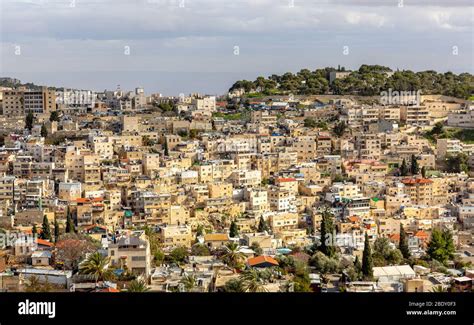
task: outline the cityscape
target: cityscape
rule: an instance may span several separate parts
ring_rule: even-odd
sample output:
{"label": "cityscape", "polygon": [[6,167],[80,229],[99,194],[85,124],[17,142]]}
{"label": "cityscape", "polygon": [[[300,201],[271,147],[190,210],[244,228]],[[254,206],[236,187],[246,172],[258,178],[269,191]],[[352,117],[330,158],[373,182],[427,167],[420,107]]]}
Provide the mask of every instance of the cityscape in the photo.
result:
{"label": "cityscape", "polygon": [[474,7],[470,0],[0,0],[0,325],[33,323],[88,324],[191,321],[255,323],[316,321],[356,323],[472,323],[474,261]]}
{"label": "cityscape", "polygon": [[196,94],[171,96],[154,93],[146,96],[145,89],[98,91],[39,86],[8,77],[1,78],[2,132],[0,193],[2,242],[0,260],[1,291],[12,292],[370,292],[471,292],[473,279],[474,171],[474,110],[471,74],[400,71],[377,65],[363,65],[353,72],[342,67],[317,69],[234,82],[226,95],[217,96]]}

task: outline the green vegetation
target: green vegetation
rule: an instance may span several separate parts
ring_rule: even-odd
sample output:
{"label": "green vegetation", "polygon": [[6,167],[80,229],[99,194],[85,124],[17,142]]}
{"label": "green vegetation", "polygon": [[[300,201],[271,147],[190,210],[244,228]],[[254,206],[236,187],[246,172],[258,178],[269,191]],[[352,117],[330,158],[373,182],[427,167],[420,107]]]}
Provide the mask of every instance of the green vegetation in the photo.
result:
{"label": "green vegetation", "polygon": [[407,235],[402,224],[400,224],[400,230],[399,249],[405,259],[406,259],[410,258],[411,254],[408,245],[408,240]]}
{"label": "green vegetation", "polygon": [[146,282],[142,279],[135,279],[131,281],[130,282],[127,287],[127,291],[130,292],[145,292],[149,291],[149,287],[148,289]]}
{"label": "green vegetation", "polygon": [[213,117],[217,117],[222,118],[227,121],[241,120],[242,118],[242,113],[229,113],[215,112],[214,114],[213,112]]}
{"label": "green vegetation", "polygon": [[450,231],[446,230],[442,231],[438,229],[433,229],[430,241],[428,245],[427,252],[431,259],[436,260],[444,264],[449,260],[454,257],[455,248],[452,235]]}
{"label": "green vegetation", "polygon": [[74,233],[76,232],[74,223],[68,209],[67,215],[66,226],[66,233]]}
{"label": "green vegetation", "polygon": [[40,133],[42,137],[46,138],[48,135],[48,131],[45,125],[43,123],[41,127],[41,131]]}
{"label": "green vegetation", "polygon": [[362,262],[362,272],[363,276],[367,279],[371,279],[373,276],[373,265],[371,249],[369,240],[368,235],[366,232],[365,237],[364,246]]}
{"label": "green vegetation", "polygon": [[400,168],[400,175],[403,176],[407,176],[409,172],[407,164],[405,159],[403,159],[402,164]]}
{"label": "green vegetation", "polygon": [[52,122],[55,121],[59,122],[60,121],[59,116],[59,115],[58,111],[52,111],[50,114],[50,118],[48,119]]}
{"label": "green vegetation", "polygon": [[334,126],[333,131],[338,137],[341,137],[344,133],[347,127],[346,123],[343,121],[341,121]]}
{"label": "green vegetation", "polygon": [[331,93],[344,95],[378,96],[382,92],[391,89],[395,91],[416,91],[420,89],[423,94],[438,94],[468,99],[474,91],[474,76],[468,73],[464,73],[457,75],[451,72],[439,73],[431,70],[427,71],[415,72],[408,70],[392,72],[390,68],[378,65],[363,65],[358,69],[345,78],[337,79],[329,85],[329,74],[333,71],[344,71],[344,68],[338,68],[328,67],[311,71],[305,68],[295,74],[288,72],[280,76],[275,74],[266,78],[260,76],[255,81],[241,80],[234,83],[230,90],[243,89],[252,96],[269,95],[284,95],[290,93],[300,95],[321,95]]}
{"label": "green vegetation", "polygon": [[191,254],[194,256],[207,256],[211,255],[210,251],[209,251],[208,247],[203,244],[202,244],[196,243],[198,244],[193,245],[191,249]]}
{"label": "green vegetation", "polygon": [[269,231],[269,227],[267,223],[264,219],[262,215],[259,220],[258,229],[257,227],[258,232],[263,232],[267,231],[267,232]]}
{"label": "green vegetation", "polygon": [[417,159],[415,155],[412,155],[411,158],[411,174],[413,175],[417,175],[419,172],[419,167]]}
{"label": "green vegetation", "polygon": [[468,156],[464,153],[460,153],[456,155],[447,155],[446,158],[446,171],[448,172],[455,173],[466,172],[466,174],[469,170],[468,160]]}
{"label": "green vegetation", "polygon": [[107,267],[111,258],[103,256],[100,252],[94,252],[87,257],[79,266],[79,271],[81,274],[85,274],[94,276],[96,283],[99,281],[110,280],[113,276],[112,270]]}
{"label": "green vegetation", "polygon": [[34,118],[35,120],[33,113],[30,111],[27,115],[25,119],[25,128],[29,130],[30,132],[33,127],[34,121]]}
{"label": "green vegetation", "polygon": [[166,257],[166,260],[170,262],[178,265],[182,264],[186,261],[189,254],[186,248],[181,246],[182,247],[177,247],[172,250],[170,254]]}
{"label": "green vegetation", "polygon": [[222,256],[223,261],[230,267],[239,269],[243,267],[243,263],[245,260],[245,256],[243,253],[239,252],[239,248],[238,244],[237,244],[233,242],[227,244],[222,248],[224,249],[224,253]]}
{"label": "green vegetation", "polygon": [[233,238],[237,237],[239,233],[238,230],[237,223],[236,225],[235,221],[232,221],[230,227],[229,236]]}
{"label": "green vegetation", "polygon": [[333,234],[335,231],[335,227],[333,221],[333,215],[327,210],[322,212],[322,219],[320,229],[320,239],[321,243],[317,250],[321,251],[324,254],[329,257],[333,257],[335,253],[335,247],[333,242],[334,238],[332,238]]}
{"label": "green vegetation", "polygon": [[265,271],[260,271],[254,268],[252,268],[243,271],[240,275],[239,279],[242,284],[242,292],[250,292],[254,293],[259,292],[265,292],[264,284],[264,280],[262,272]]}
{"label": "green vegetation", "polygon": [[44,215],[43,219],[42,228],[42,232],[40,236],[40,238],[46,240],[50,240],[52,239],[51,234],[51,230],[48,219],[46,215]]}
{"label": "green vegetation", "polygon": [[390,245],[390,241],[386,238],[380,237],[375,240],[374,245],[374,251],[372,255],[373,265],[376,266],[397,265],[403,260],[403,256],[399,249],[393,248]]}
{"label": "green vegetation", "polygon": [[55,242],[58,242],[60,235],[59,223],[58,223],[56,219],[55,218],[54,225],[54,238]]}
{"label": "green vegetation", "polygon": [[435,144],[437,139],[457,139],[465,143],[470,144],[474,143],[474,129],[465,129],[461,128],[445,127],[441,122],[437,122],[430,131],[428,131],[423,135],[431,142]]}

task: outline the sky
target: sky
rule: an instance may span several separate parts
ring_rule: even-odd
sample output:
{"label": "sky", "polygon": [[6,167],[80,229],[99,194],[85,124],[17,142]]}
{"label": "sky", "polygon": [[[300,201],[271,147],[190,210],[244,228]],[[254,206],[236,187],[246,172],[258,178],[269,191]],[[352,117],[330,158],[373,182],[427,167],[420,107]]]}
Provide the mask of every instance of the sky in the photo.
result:
{"label": "sky", "polygon": [[296,72],[303,68],[314,69],[330,66],[344,66],[348,69],[356,69],[362,64],[378,64],[397,69],[450,71],[474,73],[474,2],[470,0],[0,0],[0,76],[18,78],[23,81],[44,85],[99,90],[120,88],[126,90],[144,86],[146,93],[161,93],[165,95],[176,95],[181,93],[224,94],[235,81],[288,72]]}

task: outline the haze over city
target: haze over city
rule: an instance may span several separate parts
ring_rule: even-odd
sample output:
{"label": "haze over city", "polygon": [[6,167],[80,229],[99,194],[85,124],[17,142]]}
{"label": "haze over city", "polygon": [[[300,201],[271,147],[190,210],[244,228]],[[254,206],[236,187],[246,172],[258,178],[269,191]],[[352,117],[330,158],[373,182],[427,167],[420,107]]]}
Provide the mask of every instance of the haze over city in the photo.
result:
{"label": "haze over city", "polygon": [[240,0],[228,1],[206,0],[155,0],[127,1],[39,0],[23,1],[1,0],[1,20],[0,74],[39,84],[98,90],[113,89],[120,85],[122,89],[132,89],[138,86],[144,87],[147,93],[158,92],[168,95],[196,92],[215,94],[224,94],[235,80],[250,79],[275,73],[296,72],[304,68],[313,69],[329,66],[344,66],[348,69],[355,69],[364,63],[379,64],[396,69],[429,70],[461,72],[473,72],[473,48],[472,44],[473,10],[472,2],[467,0],[412,1],[338,0],[334,1],[286,0]]}

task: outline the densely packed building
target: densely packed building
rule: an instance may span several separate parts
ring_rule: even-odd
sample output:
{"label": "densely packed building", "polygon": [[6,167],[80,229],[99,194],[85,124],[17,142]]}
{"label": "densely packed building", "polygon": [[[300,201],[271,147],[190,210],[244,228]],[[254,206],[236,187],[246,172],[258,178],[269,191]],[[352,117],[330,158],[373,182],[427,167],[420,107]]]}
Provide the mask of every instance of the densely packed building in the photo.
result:
{"label": "densely packed building", "polygon": [[[242,89],[224,97],[198,95],[167,97],[157,94],[147,96],[141,87],[132,92],[117,91],[31,90],[19,87],[2,89],[0,122],[3,142],[0,151],[0,250],[0,291],[32,290],[33,276],[49,290],[86,291],[252,291],[248,275],[257,270],[260,291],[394,291],[471,290],[474,272],[472,268],[474,219],[474,167],[473,104],[469,101],[442,96],[422,96],[420,103],[396,104],[360,101],[356,96],[282,96],[246,98]],[[88,271],[93,259],[104,259],[106,270],[94,279]],[[444,252],[441,257],[432,251],[437,240]]]}

